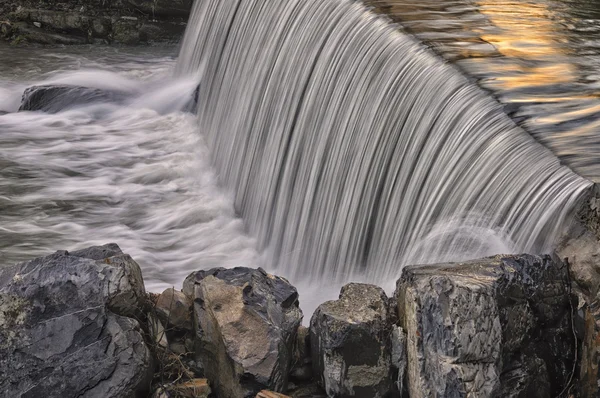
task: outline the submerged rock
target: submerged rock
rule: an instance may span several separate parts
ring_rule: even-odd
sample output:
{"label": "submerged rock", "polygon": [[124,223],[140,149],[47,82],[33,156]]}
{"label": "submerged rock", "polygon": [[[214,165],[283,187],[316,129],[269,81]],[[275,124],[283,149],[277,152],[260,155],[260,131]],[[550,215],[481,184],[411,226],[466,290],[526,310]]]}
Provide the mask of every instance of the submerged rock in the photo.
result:
{"label": "submerged rock", "polygon": [[391,375],[391,323],[387,308],[388,300],[382,289],[372,285],[352,283],[342,287],[339,300],[326,302],[318,307],[311,319],[310,328],[310,337],[313,368],[316,376],[330,397],[357,397],[372,398],[385,396],[393,390]]}
{"label": "submerged rock", "polygon": [[575,344],[570,325],[570,299],[568,293],[566,268],[560,261],[545,257],[523,255],[519,256],[499,256],[462,263],[407,267],[398,283],[396,293],[400,322],[407,334],[408,388],[411,398],[426,397],[540,397],[558,396],[567,382],[573,367]]}
{"label": "submerged rock", "polygon": [[21,105],[18,111],[42,111],[50,113],[56,113],[69,108],[97,103],[107,102],[120,103],[127,97],[127,93],[116,91],[108,91],[95,88],[66,85],[42,85],[27,88],[24,92]]}
{"label": "submerged rock", "polygon": [[148,390],[152,372],[152,360],[136,318],[140,316],[145,293],[139,266],[114,244],[72,252],[60,251],[46,257],[0,269],[0,376],[0,391],[7,397],[29,396],[34,397],[77,397],[81,396],[114,397],[134,396]]}
{"label": "submerged rock", "polygon": [[199,271],[190,275],[184,283],[184,293],[194,299],[194,321],[196,330],[197,357],[203,362],[206,375],[211,382],[219,397],[227,398],[254,397],[260,390],[267,389],[278,392],[285,392],[291,367],[296,336],[302,317],[298,302],[298,294],[295,288],[284,279],[267,273],[261,269],[238,268],[230,269],[217,268],[207,271]]}

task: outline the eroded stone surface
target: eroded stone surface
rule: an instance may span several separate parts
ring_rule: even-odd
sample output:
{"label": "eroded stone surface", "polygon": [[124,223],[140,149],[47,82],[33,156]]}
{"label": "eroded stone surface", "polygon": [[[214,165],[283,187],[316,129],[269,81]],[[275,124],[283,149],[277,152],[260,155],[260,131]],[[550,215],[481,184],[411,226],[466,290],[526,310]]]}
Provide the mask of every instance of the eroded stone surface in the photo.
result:
{"label": "eroded stone surface", "polygon": [[139,266],[115,244],[68,253],[64,251],[6,268],[0,268],[0,376],[0,389],[6,396],[43,397],[117,397],[130,396],[148,389],[152,371],[152,361],[138,322],[131,317],[139,316],[145,293]]}
{"label": "eroded stone surface", "polygon": [[339,300],[326,302],[318,307],[311,319],[310,330],[311,354],[315,375],[329,396],[344,397],[382,397],[392,391],[391,368],[391,326],[387,306],[387,298],[381,288],[372,285],[351,283],[342,288]]}
{"label": "eroded stone surface", "polygon": [[297,290],[284,279],[267,273],[261,269],[238,268],[230,269],[219,268],[206,271],[200,271],[190,275],[184,283],[184,293],[194,299],[194,320],[196,331],[197,356],[203,363],[207,378],[213,382],[217,394],[221,397],[254,397],[262,388],[278,392],[285,392],[292,361],[294,344],[302,316],[298,303]]}
{"label": "eroded stone surface", "polygon": [[396,294],[401,324],[407,334],[407,352],[408,364],[407,383],[411,397],[545,397],[558,395],[564,386],[572,368],[574,343],[569,324],[570,305],[566,281],[566,267],[549,257],[523,256],[500,256],[462,263],[407,267],[398,283]]}

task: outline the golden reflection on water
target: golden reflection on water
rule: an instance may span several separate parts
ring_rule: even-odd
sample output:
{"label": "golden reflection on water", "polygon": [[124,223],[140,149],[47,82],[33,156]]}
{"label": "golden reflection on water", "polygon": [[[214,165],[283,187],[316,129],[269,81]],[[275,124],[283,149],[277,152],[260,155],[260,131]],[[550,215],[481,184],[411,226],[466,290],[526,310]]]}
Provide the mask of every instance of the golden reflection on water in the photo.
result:
{"label": "golden reflection on water", "polygon": [[576,82],[577,76],[577,71],[573,65],[567,62],[568,58],[565,52],[567,39],[563,35],[557,22],[559,17],[553,14],[545,3],[487,0],[488,1],[477,1],[478,11],[485,16],[494,28],[481,32],[481,38],[495,47],[500,54],[516,60],[513,65],[516,69],[509,75],[497,77],[492,84],[500,85],[502,89],[516,89],[527,87]]}

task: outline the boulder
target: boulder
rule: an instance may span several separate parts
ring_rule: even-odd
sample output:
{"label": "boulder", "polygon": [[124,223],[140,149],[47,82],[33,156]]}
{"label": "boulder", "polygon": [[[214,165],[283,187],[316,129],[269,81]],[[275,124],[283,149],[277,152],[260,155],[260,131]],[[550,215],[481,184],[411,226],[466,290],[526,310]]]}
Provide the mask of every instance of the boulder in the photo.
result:
{"label": "boulder", "polygon": [[359,397],[370,398],[387,396],[393,389],[391,374],[391,324],[388,309],[388,299],[381,288],[372,285],[352,283],[343,287],[338,300],[330,301],[320,305],[312,316],[310,324],[310,340],[313,369],[318,380],[324,388],[328,396],[343,397]]}
{"label": "boulder", "polygon": [[299,307],[297,290],[285,279],[269,274],[261,269],[238,268],[230,269],[217,268],[212,270],[193,273],[184,281],[184,293],[194,300],[194,322],[196,330],[196,355],[203,363],[206,375],[218,396],[224,398],[254,397],[260,390],[267,389],[278,392],[286,391],[297,331],[302,319],[302,313]]}
{"label": "boulder", "polygon": [[558,396],[567,383],[573,368],[575,342],[571,326],[571,304],[568,289],[566,268],[563,263],[548,256],[514,255],[500,256],[454,264],[443,264],[406,267],[397,285],[396,296],[400,323],[406,334],[406,349],[408,364],[406,381],[411,398],[432,397],[540,397]]}
{"label": "boulder", "polygon": [[153,369],[151,355],[144,341],[137,318],[141,315],[145,292],[139,266],[114,244],[72,252],[60,251],[52,255],[0,269],[0,376],[0,389],[6,397],[80,397],[116,397],[133,396],[148,391]]}
{"label": "boulder", "polygon": [[42,111],[50,113],[56,113],[70,108],[88,105],[94,103],[109,102],[120,103],[127,97],[127,93],[123,92],[102,90],[95,88],[66,85],[43,85],[39,86],[33,86],[25,89],[19,111]]}
{"label": "boulder", "polygon": [[192,302],[185,294],[172,288],[164,290],[157,300],[155,310],[159,318],[167,328],[175,328],[181,330],[191,330],[192,328],[191,316],[192,312]]}

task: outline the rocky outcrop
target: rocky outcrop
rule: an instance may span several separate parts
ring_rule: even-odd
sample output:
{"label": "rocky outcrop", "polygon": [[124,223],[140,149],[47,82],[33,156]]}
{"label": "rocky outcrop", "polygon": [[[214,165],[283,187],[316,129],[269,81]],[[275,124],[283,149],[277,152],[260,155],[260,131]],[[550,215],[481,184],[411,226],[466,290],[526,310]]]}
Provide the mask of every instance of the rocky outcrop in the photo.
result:
{"label": "rocky outcrop", "polygon": [[74,2],[52,3],[42,3],[29,0],[19,2],[8,1],[0,7],[1,35],[15,42],[30,42],[48,44],[118,43],[123,44],[132,44],[170,41],[177,42],[183,34],[192,5],[192,0],[145,0],[105,1],[81,0]]}
{"label": "rocky outcrop", "polygon": [[562,263],[547,256],[542,257],[524,255],[520,256],[500,256],[462,263],[409,267],[405,269],[397,287],[396,296],[400,323],[407,336],[406,348],[408,365],[407,384],[411,398],[428,397],[540,397],[558,396],[567,383],[573,368],[575,342],[571,327],[571,305],[568,289],[566,267]]}
{"label": "rocky outcrop", "polygon": [[52,255],[0,269],[0,376],[0,391],[7,397],[27,396],[32,397],[117,397],[132,396],[149,390],[152,373],[152,360],[137,319],[141,316],[145,292],[139,266],[114,244],[73,252],[59,251]]}
{"label": "rocky outcrop", "polygon": [[19,111],[43,111],[49,113],[56,113],[70,108],[105,102],[120,103],[127,97],[128,93],[119,91],[109,91],[86,87],[67,85],[43,85],[39,86],[33,86],[25,89]]}
{"label": "rocky outcrop", "polygon": [[219,268],[206,271],[200,271],[190,275],[184,283],[184,293],[194,300],[194,322],[196,330],[196,354],[203,363],[207,378],[211,381],[219,397],[227,398],[254,397],[260,390],[267,389],[277,392],[285,392],[288,383],[297,331],[302,318],[296,289],[284,279],[267,273],[261,269],[238,268],[230,269]]}
{"label": "rocky outcrop", "polygon": [[310,337],[313,368],[316,376],[329,397],[383,397],[392,392],[391,367],[391,321],[388,312],[388,300],[382,289],[372,285],[351,283],[342,288],[339,300],[326,302],[318,307],[311,319],[310,328]]}

